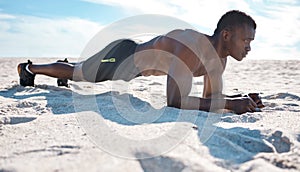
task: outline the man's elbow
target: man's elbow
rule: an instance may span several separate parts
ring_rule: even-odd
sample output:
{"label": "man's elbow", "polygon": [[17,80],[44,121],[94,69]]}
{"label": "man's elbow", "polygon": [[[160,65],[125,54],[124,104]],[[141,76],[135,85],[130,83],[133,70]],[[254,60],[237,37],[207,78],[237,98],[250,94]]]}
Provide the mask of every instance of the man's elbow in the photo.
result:
{"label": "man's elbow", "polygon": [[212,94],[211,93],[207,94],[203,94],[203,98],[211,99],[224,98],[225,98],[225,95],[221,93],[216,93]]}
{"label": "man's elbow", "polygon": [[168,107],[181,108],[181,102],[180,98],[176,99],[167,99],[167,105]]}

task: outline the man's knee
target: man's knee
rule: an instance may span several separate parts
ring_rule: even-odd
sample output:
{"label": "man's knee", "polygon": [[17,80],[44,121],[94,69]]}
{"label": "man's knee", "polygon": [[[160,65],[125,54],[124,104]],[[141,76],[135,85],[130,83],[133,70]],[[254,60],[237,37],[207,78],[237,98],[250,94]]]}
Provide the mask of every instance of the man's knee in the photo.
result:
{"label": "man's knee", "polygon": [[75,63],[74,70],[72,80],[73,81],[86,81],[84,78],[82,70],[82,64],[84,63],[77,63],[76,65]]}

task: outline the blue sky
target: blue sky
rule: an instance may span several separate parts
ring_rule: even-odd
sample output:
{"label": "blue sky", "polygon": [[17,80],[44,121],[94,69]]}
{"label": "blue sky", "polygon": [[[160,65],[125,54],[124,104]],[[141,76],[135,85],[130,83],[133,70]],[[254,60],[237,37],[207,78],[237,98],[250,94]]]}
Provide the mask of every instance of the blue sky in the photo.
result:
{"label": "blue sky", "polygon": [[236,9],[243,11],[251,15],[256,21],[258,25],[255,42],[253,42],[252,49],[249,55],[250,59],[300,59],[300,2],[296,0],[192,0],[144,0],[142,1],[130,0],[123,1],[119,0],[0,0],[0,57],[79,57],[84,48],[91,38],[103,28],[110,24],[127,17],[144,14],[158,14],[172,16],[189,23],[202,33],[211,34],[215,28],[217,22],[222,15],[229,10]]}

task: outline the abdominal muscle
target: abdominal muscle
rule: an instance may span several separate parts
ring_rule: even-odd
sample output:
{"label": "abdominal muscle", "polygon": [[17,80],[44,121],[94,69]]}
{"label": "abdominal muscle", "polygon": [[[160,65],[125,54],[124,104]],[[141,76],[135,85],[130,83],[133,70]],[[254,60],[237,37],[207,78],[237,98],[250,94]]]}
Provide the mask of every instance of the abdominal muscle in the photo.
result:
{"label": "abdominal muscle", "polygon": [[[214,64],[215,58],[208,58],[203,54],[210,43],[209,43],[204,35],[198,32],[191,30],[174,30],[168,33],[164,36],[158,36],[147,42],[137,46],[134,57],[134,62],[136,66],[140,71],[141,74],[145,76],[154,75],[156,76],[161,75],[165,75],[168,73],[170,65],[175,58],[178,59],[178,58],[187,65],[190,69],[194,76],[201,76],[207,73],[207,68],[210,69],[209,64]],[[204,66],[205,63],[206,69]]]}
{"label": "abdominal muscle", "polygon": [[139,44],[136,49],[134,56],[134,60],[135,66],[139,69],[141,74],[144,76],[148,76],[152,75],[156,76],[165,75],[168,73],[169,67],[170,64],[172,59],[172,55],[168,52],[157,49],[154,48],[153,44],[160,39],[160,37],[156,37],[150,41],[142,44]]}

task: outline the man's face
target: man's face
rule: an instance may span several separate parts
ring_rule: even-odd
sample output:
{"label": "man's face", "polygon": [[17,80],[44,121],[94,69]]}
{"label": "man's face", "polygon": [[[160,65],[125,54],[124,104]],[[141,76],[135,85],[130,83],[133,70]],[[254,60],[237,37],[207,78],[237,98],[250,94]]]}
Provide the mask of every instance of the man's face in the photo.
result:
{"label": "man's face", "polygon": [[230,47],[229,52],[232,57],[237,60],[240,61],[246,56],[251,49],[250,45],[251,41],[253,41],[255,36],[255,32],[254,28],[251,27],[245,24],[245,25],[238,27],[235,28],[232,32],[232,36],[230,42]]}

